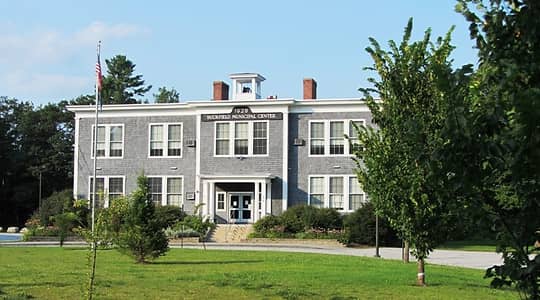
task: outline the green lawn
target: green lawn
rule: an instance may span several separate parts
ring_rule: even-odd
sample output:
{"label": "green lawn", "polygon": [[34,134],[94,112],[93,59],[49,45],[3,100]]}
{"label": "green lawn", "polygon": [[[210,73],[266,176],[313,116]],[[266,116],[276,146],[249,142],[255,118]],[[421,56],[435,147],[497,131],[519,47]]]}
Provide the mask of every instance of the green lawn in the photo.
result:
{"label": "green lawn", "polygon": [[447,242],[436,249],[453,250],[473,251],[492,252],[496,252],[496,245],[495,241],[489,240],[485,240],[478,239],[474,240],[452,241]]}
{"label": "green lawn", "polygon": [[[482,278],[484,271],[478,270],[428,265],[426,271],[428,287],[415,287],[416,265],[371,258],[293,253],[172,249],[168,254],[151,264],[139,265],[114,250],[106,250],[98,252],[97,275],[97,299],[315,299],[518,299],[518,294],[510,290],[495,290],[488,287],[488,281]],[[0,298],[23,294],[39,299],[77,299],[81,298],[87,270],[86,263],[87,250],[64,248],[14,248],[0,247]]]}

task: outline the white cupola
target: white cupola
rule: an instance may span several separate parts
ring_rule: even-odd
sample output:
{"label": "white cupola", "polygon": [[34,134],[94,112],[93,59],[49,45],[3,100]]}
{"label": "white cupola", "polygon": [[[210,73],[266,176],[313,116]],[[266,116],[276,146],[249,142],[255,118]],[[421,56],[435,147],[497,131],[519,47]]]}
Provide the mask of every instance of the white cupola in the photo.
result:
{"label": "white cupola", "polygon": [[265,78],[259,74],[255,73],[235,73],[229,75],[232,80],[232,100],[252,100],[261,99],[261,82],[265,80]]}

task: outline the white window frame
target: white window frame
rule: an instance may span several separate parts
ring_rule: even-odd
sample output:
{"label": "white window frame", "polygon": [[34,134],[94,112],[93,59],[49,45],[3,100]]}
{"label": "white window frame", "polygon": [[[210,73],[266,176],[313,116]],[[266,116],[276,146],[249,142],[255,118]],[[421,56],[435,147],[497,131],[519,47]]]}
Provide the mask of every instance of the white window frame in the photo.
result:
{"label": "white window frame", "polygon": [[[214,148],[214,157],[268,157],[269,155],[270,136],[269,125],[269,120],[240,120],[238,121],[228,121],[214,122],[214,134],[213,138]],[[234,154],[234,149],[236,137],[235,136],[235,123],[248,123],[248,154]],[[253,154],[254,128],[254,123],[266,123],[266,154]],[[217,155],[217,124],[229,124],[229,151],[227,155]]]}
{"label": "white window frame", "polygon": [[163,206],[168,205],[167,202],[168,195],[167,184],[168,178],[180,178],[182,183],[181,199],[180,202],[179,207],[183,208],[183,207],[185,203],[185,185],[184,176],[182,175],[148,175],[147,178],[161,178],[162,185],[161,196],[162,194],[161,200],[161,204],[159,205]]}
{"label": "white window frame", "polygon": [[[343,183],[343,210],[337,210],[338,212],[347,213],[354,212],[350,207],[350,183],[349,181],[351,177],[356,178],[358,177],[353,174],[313,174],[308,176],[307,186],[308,191],[307,196],[308,194],[307,204],[311,206],[311,178],[316,177],[322,177],[324,185],[323,195],[323,208],[330,208],[330,177],[342,177]],[[367,200],[367,194],[362,189],[362,193],[364,196],[364,204]]]}
{"label": "white window frame", "polygon": [[[105,127],[105,156],[98,156],[97,159],[123,159],[125,152],[125,128],[124,124],[98,124],[98,128],[101,127]],[[110,156],[110,144],[111,146],[110,135],[111,127],[117,127],[117,126],[122,128],[122,156]],[[91,127],[91,152],[91,158],[93,159],[95,158],[94,147],[94,139],[98,137],[94,137],[95,129],[95,123]]]}
{"label": "white window frame", "polygon": [[[350,179],[354,178],[355,181],[359,181],[358,180],[357,176],[347,176],[347,181],[346,183],[348,187],[347,189],[346,200],[348,204],[347,204],[350,211],[354,211],[355,210],[351,208],[351,201],[352,203],[351,197],[352,193],[351,195],[350,180]],[[355,194],[353,195],[363,195],[363,199],[362,203],[366,203],[367,201],[367,195],[363,189],[362,190],[362,186],[360,186],[361,193]]]}
{"label": "white window frame", "polygon": [[[148,158],[182,158],[184,153],[183,140],[183,135],[184,129],[183,122],[174,122],[170,123],[148,123]],[[169,140],[168,135],[170,125],[181,125],[180,143],[181,151],[179,156],[175,155],[169,155],[169,149],[168,144]],[[161,140],[163,147],[163,155],[159,156],[151,156],[151,130],[152,126],[163,126],[163,132],[162,130],[163,135]]]}
{"label": "white window frame", "polygon": [[[345,137],[345,135],[350,136],[349,126],[350,128],[350,122],[355,122],[360,123],[364,125],[366,124],[365,119],[313,119],[308,122],[308,152],[308,157],[349,157],[354,155],[350,153],[350,148],[349,141]],[[330,122],[343,122],[344,124],[343,128],[344,148],[344,154],[330,154]],[[311,123],[324,123],[324,154],[311,154]]]}
{"label": "white window frame", "polygon": [[[96,179],[103,179],[104,181],[104,208],[108,208],[109,206],[109,184],[110,178],[122,178],[122,196],[126,195],[125,191],[126,189],[126,177],[123,175],[108,175],[106,176],[96,176]],[[91,200],[91,195],[92,197],[93,191],[92,184],[93,176],[88,176],[88,200]]]}
{"label": "white window frame", "polygon": [[[216,192],[216,211],[227,211],[227,194],[228,193],[224,192],[219,191],[221,192]],[[219,199],[219,195],[223,195],[223,209],[220,209],[218,203]]]}

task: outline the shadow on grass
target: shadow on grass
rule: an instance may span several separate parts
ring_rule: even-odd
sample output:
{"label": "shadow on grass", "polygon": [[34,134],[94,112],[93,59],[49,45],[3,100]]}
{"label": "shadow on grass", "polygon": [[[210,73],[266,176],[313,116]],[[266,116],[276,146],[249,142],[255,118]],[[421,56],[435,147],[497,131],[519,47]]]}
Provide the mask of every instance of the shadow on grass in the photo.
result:
{"label": "shadow on grass", "polygon": [[262,260],[233,260],[229,261],[161,261],[151,262],[148,264],[161,265],[205,265],[218,264],[216,265],[225,264],[236,264],[255,263],[259,263],[264,261]]}

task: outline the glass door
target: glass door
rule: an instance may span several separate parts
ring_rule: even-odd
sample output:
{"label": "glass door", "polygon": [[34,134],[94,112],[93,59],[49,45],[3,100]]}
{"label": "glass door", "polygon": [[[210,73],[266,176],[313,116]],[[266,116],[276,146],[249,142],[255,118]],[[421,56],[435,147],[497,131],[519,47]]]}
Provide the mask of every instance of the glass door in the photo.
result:
{"label": "glass door", "polygon": [[252,193],[229,193],[229,217],[231,223],[250,223],[252,220],[252,197],[253,199]]}

